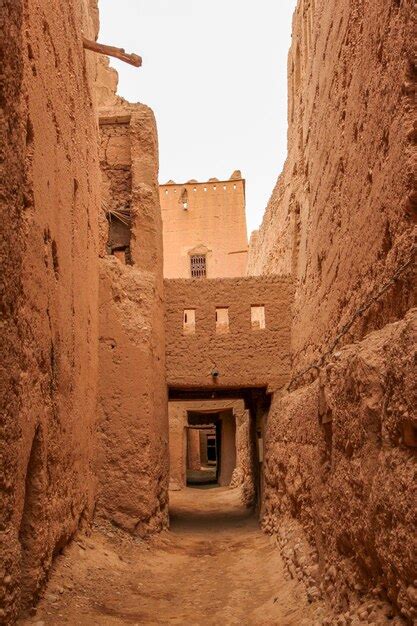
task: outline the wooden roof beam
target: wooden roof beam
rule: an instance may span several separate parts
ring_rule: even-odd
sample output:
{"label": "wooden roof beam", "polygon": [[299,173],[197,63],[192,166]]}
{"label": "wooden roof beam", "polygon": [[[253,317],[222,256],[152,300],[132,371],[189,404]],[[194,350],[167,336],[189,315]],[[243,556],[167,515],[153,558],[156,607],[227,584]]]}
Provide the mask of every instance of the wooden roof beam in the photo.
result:
{"label": "wooden roof beam", "polygon": [[136,67],[142,67],[142,59],[139,55],[133,54],[127,54],[124,49],[114,47],[99,43],[88,39],[83,36],[83,48],[101,54],[109,56],[114,57],[120,60]]}

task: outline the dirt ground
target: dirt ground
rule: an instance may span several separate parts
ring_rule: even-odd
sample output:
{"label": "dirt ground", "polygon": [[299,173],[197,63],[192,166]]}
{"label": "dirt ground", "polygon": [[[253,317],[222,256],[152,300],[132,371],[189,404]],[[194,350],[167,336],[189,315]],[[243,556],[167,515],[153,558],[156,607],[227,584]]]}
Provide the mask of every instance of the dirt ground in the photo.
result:
{"label": "dirt ground", "polygon": [[308,626],[321,623],[322,608],[317,604],[309,605],[303,587],[294,581],[285,580],[281,556],[270,539],[260,531],[255,516],[240,504],[239,490],[226,488],[188,488],[171,494],[171,530],[149,541],[136,539],[112,527],[95,527],[90,535],[79,535],[56,561],[49,584],[34,614],[21,621],[21,625],[47,626],[60,624],[87,625],[139,624],[143,625],[166,624],[197,625],[240,624],[251,625]]}

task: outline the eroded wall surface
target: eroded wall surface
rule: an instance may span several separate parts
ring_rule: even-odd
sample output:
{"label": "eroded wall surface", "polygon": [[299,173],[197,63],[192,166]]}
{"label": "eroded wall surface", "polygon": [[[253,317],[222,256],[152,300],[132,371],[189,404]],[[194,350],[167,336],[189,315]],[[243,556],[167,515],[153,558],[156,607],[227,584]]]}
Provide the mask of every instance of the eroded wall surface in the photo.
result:
{"label": "eroded wall surface", "polygon": [[[152,111],[144,105],[130,105],[119,100],[101,102],[100,113],[103,208],[101,223],[100,293],[99,400],[99,456],[98,465],[99,487],[97,512],[128,531],[142,536],[166,527],[168,520],[168,417],[165,372],[165,344],[162,266],[162,227],[158,191],[158,148],[156,124]],[[130,210],[127,229],[124,223],[113,235],[109,249],[109,221],[115,219],[108,213],[122,208]],[[129,254],[111,255],[112,245],[129,244]],[[130,233],[127,242],[126,230]]]}
{"label": "eroded wall surface", "polygon": [[[279,533],[290,571],[303,577],[314,598],[325,592],[339,610],[346,610],[354,595],[375,589],[375,595],[387,596],[412,621],[415,614],[415,555],[417,547],[414,529],[417,522],[415,503],[417,427],[414,420],[417,395],[414,360],[416,355],[417,310],[413,309],[404,319],[371,333],[361,342],[345,346],[329,363],[318,380],[282,397],[275,396],[270,412],[266,433],[264,528]],[[291,520],[296,520],[293,543],[290,539]]]}
{"label": "eroded wall surface", "polygon": [[[388,596],[409,622],[416,618],[415,570],[411,564],[412,493],[416,482],[412,472],[417,421],[411,380],[415,377],[415,328],[408,312],[415,303],[415,247],[416,199],[413,172],[416,135],[413,121],[416,69],[412,46],[415,18],[411,1],[366,3],[358,0],[348,3],[299,0],[294,17],[292,46],[289,57],[289,112],[288,159],[268,205],[261,229],[252,236],[248,273],[260,274],[291,273],[295,283],[294,314],[292,328],[293,377],[332,348],[332,355],[321,366],[296,379],[288,391],[274,397],[268,420],[265,460],[266,528],[284,533],[279,539],[294,577],[303,574],[310,585],[311,599],[322,593],[341,611],[357,596],[373,589],[376,596]],[[283,530],[283,521],[298,526],[297,550]],[[363,306],[377,293],[377,301],[368,308]],[[301,534],[308,541],[301,555]],[[410,422],[405,436],[403,421]],[[323,404],[329,408],[321,415]]]}
{"label": "eroded wall surface", "polygon": [[35,0],[23,3],[15,0],[2,4],[1,21],[8,39],[5,60],[5,93],[1,147],[6,175],[3,179],[6,188],[2,246],[5,327],[2,366],[4,420],[2,426],[2,482],[0,515],[1,589],[0,622],[8,624],[15,620],[19,611],[30,606],[41,590],[54,556],[63,548],[82,522],[92,514],[95,485],[90,463],[95,416],[97,372],[98,231],[97,227],[99,178],[96,119],[91,89],[95,71],[95,62],[82,48],[82,31],[94,39],[97,26],[89,4],[78,0],[62,3],[52,11],[47,1]]}
{"label": "eroded wall surface", "polygon": [[[291,273],[297,282],[294,310],[293,354],[295,368],[300,369],[318,355],[375,289],[383,285],[411,256],[417,217],[414,175],[416,134],[414,129],[413,101],[416,71],[414,67],[412,1],[365,3],[359,0],[349,3],[300,0],[294,17],[292,46],[289,56],[289,108],[288,159],[268,206],[261,228],[253,237],[249,261],[249,274]],[[360,338],[367,332],[402,317],[413,303],[412,274],[410,268],[372,309],[362,316],[345,341]]]}
{"label": "eroded wall surface", "polygon": [[[290,335],[292,284],[290,278],[283,277],[199,280],[165,280],[167,353],[167,380],[170,387],[269,387],[273,389],[287,383],[290,369]],[[251,306],[265,306],[265,329],[252,328],[251,321]],[[190,333],[184,329],[184,314],[185,310],[195,310],[195,332]],[[228,330],[224,326],[216,330],[216,308],[228,309]],[[218,371],[218,376],[213,379],[212,370]],[[276,365],[271,372],[271,363]]]}

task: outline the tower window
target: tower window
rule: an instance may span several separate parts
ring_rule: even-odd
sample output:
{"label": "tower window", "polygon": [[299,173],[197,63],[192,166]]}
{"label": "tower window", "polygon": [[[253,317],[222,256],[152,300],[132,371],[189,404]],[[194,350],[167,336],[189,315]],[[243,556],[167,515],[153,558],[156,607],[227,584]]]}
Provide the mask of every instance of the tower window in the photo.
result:
{"label": "tower window", "polygon": [[183,334],[194,334],[195,332],[195,309],[186,309],[184,310],[183,319]]}
{"label": "tower window", "polygon": [[206,255],[191,255],[190,260],[191,258],[191,278],[205,278],[207,274],[206,273]]}

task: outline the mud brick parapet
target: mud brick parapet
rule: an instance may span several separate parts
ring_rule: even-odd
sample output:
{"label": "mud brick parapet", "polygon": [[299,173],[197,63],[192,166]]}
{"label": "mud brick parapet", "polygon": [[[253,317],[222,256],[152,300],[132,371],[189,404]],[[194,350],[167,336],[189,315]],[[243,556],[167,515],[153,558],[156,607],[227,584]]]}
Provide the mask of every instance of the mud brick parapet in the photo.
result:
{"label": "mud brick parapet", "polygon": [[[167,378],[169,387],[264,387],[277,388],[287,383],[290,367],[290,324],[292,293],[292,282],[287,276],[201,280],[165,280],[167,349]],[[251,307],[265,307],[265,328],[252,328],[251,317]],[[191,311],[191,317],[195,319],[195,329],[183,328],[186,311]],[[228,324],[216,328],[216,309],[218,321],[228,308]]]}

